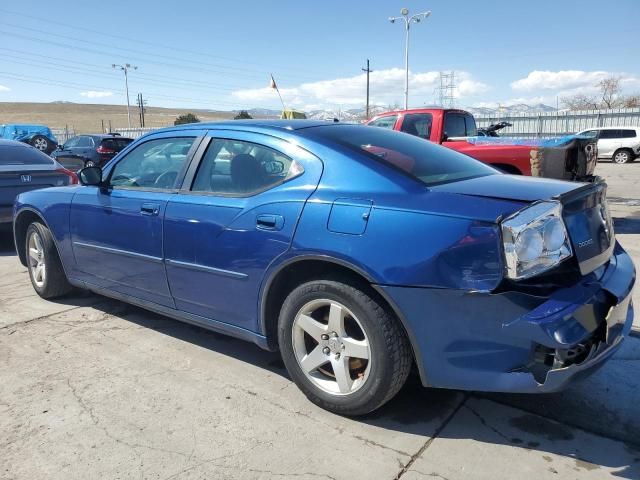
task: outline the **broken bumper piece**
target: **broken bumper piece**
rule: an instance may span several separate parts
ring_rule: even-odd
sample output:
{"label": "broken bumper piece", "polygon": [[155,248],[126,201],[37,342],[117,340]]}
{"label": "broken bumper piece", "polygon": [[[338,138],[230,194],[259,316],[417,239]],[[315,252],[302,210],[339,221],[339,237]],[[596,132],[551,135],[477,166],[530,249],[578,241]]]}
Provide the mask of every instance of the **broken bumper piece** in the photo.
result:
{"label": "broken bumper piece", "polygon": [[561,288],[546,297],[511,291],[499,293],[469,292],[444,289],[379,287],[396,305],[413,345],[422,380],[426,386],[480,391],[533,393],[559,391],[570,383],[595,371],[618,349],[630,330],[633,322],[632,290],[635,282],[635,269],[629,256],[618,243],[609,262],[571,287]]}

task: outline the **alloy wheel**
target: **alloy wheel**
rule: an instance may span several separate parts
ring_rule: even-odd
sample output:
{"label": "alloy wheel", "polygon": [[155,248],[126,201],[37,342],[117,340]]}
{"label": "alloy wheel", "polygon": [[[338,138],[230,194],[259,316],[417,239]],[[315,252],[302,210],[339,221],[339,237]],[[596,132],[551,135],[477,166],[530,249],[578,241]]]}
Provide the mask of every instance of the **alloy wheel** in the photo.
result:
{"label": "alloy wheel", "polygon": [[46,274],[45,255],[42,238],[40,236],[37,232],[33,232],[29,238],[28,247],[29,267],[31,271],[33,280],[37,287],[41,288],[44,286],[46,279]]}
{"label": "alloy wheel", "polygon": [[48,146],[47,141],[42,138],[36,138],[34,142],[34,147],[42,151],[46,151],[47,147]]}
{"label": "alloy wheel", "polygon": [[628,162],[629,158],[629,154],[626,152],[617,152],[614,158],[614,162],[619,164],[623,164]]}
{"label": "alloy wheel", "polygon": [[301,370],[308,379],[325,392],[335,395],[346,395],[357,391],[367,380],[371,367],[371,353],[370,344],[365,331],[358,319],[347,307],[336,301],[327,299],[320,299],[309,302],[300,309],[295,318],[292,327],[292,340],[295,357]]}

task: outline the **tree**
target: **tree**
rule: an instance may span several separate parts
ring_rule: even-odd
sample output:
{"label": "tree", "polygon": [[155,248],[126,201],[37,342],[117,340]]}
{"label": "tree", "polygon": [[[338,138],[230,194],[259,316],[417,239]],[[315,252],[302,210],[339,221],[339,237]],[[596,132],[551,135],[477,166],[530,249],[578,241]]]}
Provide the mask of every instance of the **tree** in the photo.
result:
{"label": "tree", "polygon": [[623,98],[623,108],[636,108],[640,107],[640,94],[632,94],[634,95],[630,95]]}
{"label": "tree", "polygon": [[600,88],[601,94],[601,103],[603,107],[608,109],[615,108],[619,105],[618,102],[618,98],[620,91],[620,77],[609,77],[600,81],[597,86]]}
{"label": "tree", "polygon": [[576,94],[576,95],[561,98],[561,103],[565,106],[570,110],[579,110],[598,109],[599,107],[597,99],[595,97],[582,94]]}
{"label": "tree", "polygon": [[603,109],[610,109],[623,107],[626,108],[640,107],[640,95],[636,94],[635,95],[625,96],[621,94],[621,78],[612,76],[603,79],[595,85],[599,90],[599,95],[592,95],[578,94],[568,97],[563,97],[560,101],[570,110]]}
{"label": "tree", "polygon": [[178,125],[194,123],[199,123],[200,121],[197,117],[197,116],[191,113],[186,113],[188,114],[181,115],[174,120],[174,125]]}
{"label": "tree", "polygon": [[241,110],[234,118],[234,120],[247,119],[252,119],[252,116],[245,110]]}

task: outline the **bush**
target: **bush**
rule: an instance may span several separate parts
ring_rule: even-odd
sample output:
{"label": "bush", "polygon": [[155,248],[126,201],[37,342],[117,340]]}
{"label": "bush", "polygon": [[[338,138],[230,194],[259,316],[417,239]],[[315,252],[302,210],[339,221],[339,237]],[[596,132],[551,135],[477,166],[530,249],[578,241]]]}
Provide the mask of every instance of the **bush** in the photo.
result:
{"label": "bush", "polygon": [[195,123],[199,123],[200,121],[195,115],[191,113],[186,113],[188,114],[181,115],[174,121],[174,125],[178,125]]}
{"label": "bush", "polygon": [[252,116],[245,110],[241,110],[234,118],[234,120],[245,119],[252,119]]}

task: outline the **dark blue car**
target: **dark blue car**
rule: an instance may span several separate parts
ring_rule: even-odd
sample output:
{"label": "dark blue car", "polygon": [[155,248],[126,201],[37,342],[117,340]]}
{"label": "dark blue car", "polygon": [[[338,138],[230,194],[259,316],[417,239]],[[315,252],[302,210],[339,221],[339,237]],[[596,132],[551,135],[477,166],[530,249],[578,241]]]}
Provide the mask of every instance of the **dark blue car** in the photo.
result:
{"label": "dark blue car", "polygon": [[136,140],[104,167],[88,167],[80,171],[81,186],[21,193],[14,207],[15,242],[21,262],[27,266],[34,288],[44,299],[60,296],[77,287],[119,299],[170,317],[255,342],[264,349],[279,350],[293,380],[313,402],[337,413],[357,416],[376,409],[397,394],[415,363],[425,386],[471,390],[533,393],[554,391],[587,374],[613,354],[632,326],[633,310],[630,298],[636,272],[629,256],[615,240],[604,182],[583,184],[506,175],[471,158],[407,134],[362,126],[310,121],[284,120],[186,125],[154,132]]}

